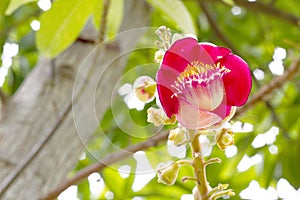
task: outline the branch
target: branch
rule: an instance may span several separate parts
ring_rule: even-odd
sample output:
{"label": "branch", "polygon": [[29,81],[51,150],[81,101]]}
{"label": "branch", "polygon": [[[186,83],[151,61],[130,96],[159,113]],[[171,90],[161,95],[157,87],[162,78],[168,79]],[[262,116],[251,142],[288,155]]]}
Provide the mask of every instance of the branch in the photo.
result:
{"label": "branch", "polygon": [[204,0],[198,0],[198,3],[205,15],[207,19],[210,24],[212,29],[215,33],[218,38],[228,47],[234,52],[236,53],[237,52],[234,46],[230,41],[222,32],[219,28],[219,27],[217,23],[213,17],[210,13],[206,5],[203,1]]}
{"label": "branch", "polygon": [[252,97],[249,101],[247,101],[249,102],[239,109],[237,111],[235,115],[239,115],[247,110],[260,101],[272,98],[270,94],[276,89],[283,86],[283,84],[290,80],[299,72],[300,68],[300,56],[296,61],[292,63],[292,64],[284,74],[275,78],[267,85],[260,88]]}
{"label": "branch", "polygon": [[[257,13],[258,12],[262,13],[262,14],[271,16],[287,22],[291,24],[296,26],[300,26],[300,17],[296,16],[292,14],[281,10],[275,7],[270,4],[266,4],[259,1],[251,2],[250,2],[246,0],[233,0],[235,4],[235,5],[240,6]],[[215,2],[221,3],[225,4],[223,0],[207,0],[206,2],[212,3]],[[206,1],[204,0],[199,0],[202,1]]]}
{"label": "branch", "polygon": [[54,190],[43,197],[39,199],[42,200],[49,200],[57,198],[58,195],[70,186],[75,184],[79,182],[93,173],[101,170],[107,166],[125,159],[132,155],[134,153],[138,151],[144,150],[150,147],[157,145],[162,142],[165,142],[167,139],[168,133],[165,131],[159,133],[151,138],[143,142],[133,145],[129,146],[122,151],[117,152],[106,156],[100,161],[84,168],[77,172],[77,174],[73,177],[69,179],[68,179],[60,185]]}
{"label": "branch", "polygon": [[258,11],[271,16],[274,17],[284,20],[289,23],[298,26],[300,26],[300,18],[287,12],[285,12],[269,4],[266,4],[259,1],[251,2],[250,2],[246,0],[234,0],[235,4],[239,6],[244,7],[255,12],[257,12]]}

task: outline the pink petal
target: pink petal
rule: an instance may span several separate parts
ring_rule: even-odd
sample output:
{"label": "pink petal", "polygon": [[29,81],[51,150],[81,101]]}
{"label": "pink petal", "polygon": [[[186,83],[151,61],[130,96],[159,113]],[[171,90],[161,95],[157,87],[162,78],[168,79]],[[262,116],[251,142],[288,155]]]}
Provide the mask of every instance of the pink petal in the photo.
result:
{"label": "pink petal", "polygon": [[232,106],[227,106],[225,102],[227,101],[224,99],[221,105],[219,105],[215,110],[211,111],[216,114],[222,118],[223,119],[225,118],[230,114]]}
{"label": "pink petal", "polygon": [[167,116],[170,117],[178,112],[178,100],[176,96],[174,96],[175,91],[172,87],[180,73],[186,68],[189,63],[193,61],[199,57],[199,53],[198,52],[199,46],[196,40],[192,38],[185,38],[175,42],[164,55],[163,61],[157,74],[157,88],[160,101],[163,108]]}
{"label": "pink petal", "polygon": [[219,61],[222,66],[224,66],[231,71],[223,76],[224,86],[225,86],[226,98],[227,102],[225,103],[230,106],[241,106],[246,103],[247,100],[251,90],[252,84],[252,82],[250,70],[246,62],[238,56],[233,54],[231,55],[226,56]]}
{"label": "pink petal", "polygon": [[198,109],[186,103],[182,102],[180,102],[180,107],[179,105],[178,113],[176,116],[179,123],[186,128],[196,130],[206,128],[218,123],[221,122],[222,119],[216,114]]}
{"label": "pink petal", "polygon": [[161,68],[168,67],[170,67],[174,69],[179,72],[179,73],[184,71],[188,64],[199,59],[200,55],[200,48],[197,42],[194,38],[184,38],[176,41],[167,51],[164,56]]}

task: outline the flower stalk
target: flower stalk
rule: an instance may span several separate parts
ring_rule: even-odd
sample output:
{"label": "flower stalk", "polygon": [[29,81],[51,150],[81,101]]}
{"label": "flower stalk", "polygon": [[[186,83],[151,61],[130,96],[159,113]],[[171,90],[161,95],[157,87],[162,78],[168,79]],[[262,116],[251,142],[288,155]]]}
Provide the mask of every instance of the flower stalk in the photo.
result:
{"label": "flower stalk", "polygon": [[205,162],[201,149],[201,145],[199,141],[199,136],[195,136],[192,142],[191,141],[191,145],[193,156],[193,166],[195,175],[197,180],[196,182],[197,186],[198,194],[200,194],[201,200],[207,199],[206,198],[206,197],[209,191],[209,184],[207,181],[206,175]]}

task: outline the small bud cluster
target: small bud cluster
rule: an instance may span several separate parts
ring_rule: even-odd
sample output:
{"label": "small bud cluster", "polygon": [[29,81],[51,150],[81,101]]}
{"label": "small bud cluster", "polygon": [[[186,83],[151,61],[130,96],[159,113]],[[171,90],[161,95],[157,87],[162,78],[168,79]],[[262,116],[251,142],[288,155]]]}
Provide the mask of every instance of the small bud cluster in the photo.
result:
{"label": "small bud cluster", "polygon": [[179,146],[186,143],[188,140],[188,130],[184,127],[177,127],[176,129],[170,130],[169,137],[167,138],[171,141],[173,141],[176,146]]}
{"label": "small bud cluster", "polygon": [[156,45],[161,49],[165,50],[165,52],[168,48],[169,50],[170,44],[171,46],[170,42],[172,34],[171,33],[170,29],[165,26],[162,26],[158,28],[155,33],[158,35],[161,41],[156,41]]}
{"label": "small bud cluster", "polygon": [[162,109],[157,109],[152,107],[147,110],[148,117],[147,115],[147,121],[154,124],[156,126],[158,126],[168,124],[174,124],[176,122],[176,118],[174,115],[171,119],[167,117],[165,113]]}
{"label": "small bud cluster", "polygon": [[226,149],[229,145],[230,146],[234,144],[234,133],[229,129],[223,128],[216,136],[216,140],[218,147],[222,150]]}

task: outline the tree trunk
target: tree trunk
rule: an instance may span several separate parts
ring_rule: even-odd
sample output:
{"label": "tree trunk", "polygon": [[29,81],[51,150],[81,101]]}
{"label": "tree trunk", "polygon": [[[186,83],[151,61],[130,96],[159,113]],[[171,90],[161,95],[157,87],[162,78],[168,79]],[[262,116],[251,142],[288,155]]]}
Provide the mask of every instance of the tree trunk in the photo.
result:
{"label": "tree trunk", "polygon": [[[127,62],[127,56],[130,51],[134,50],[137,39],[144,33],[145,29],[129,30],[137,27],[143,27],[147,25],[149,12],[144,1],[138,0],[126,0],[123,21],[118,35],[113,43],[103,43],[98,46],[78,40],[62,54],[53,60],[41,58],[34,69],[27,77],[23,84],[11,99],[2,108],[0,123],[0,198],[5,200],[28,199],[37,199],[54,188],[62,181],[77,163],[79,155],[84,149],[84,144],[89,141],[105,111],[110,105],[112,94],[115,84],[120,77]],[[128,29],[128,32],[121,32]]]}

